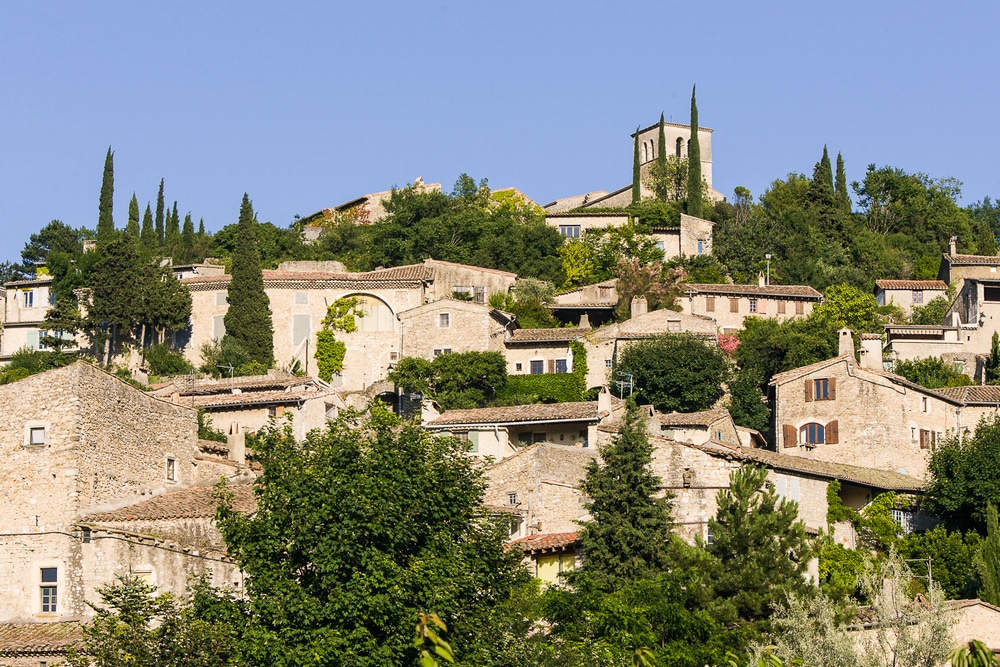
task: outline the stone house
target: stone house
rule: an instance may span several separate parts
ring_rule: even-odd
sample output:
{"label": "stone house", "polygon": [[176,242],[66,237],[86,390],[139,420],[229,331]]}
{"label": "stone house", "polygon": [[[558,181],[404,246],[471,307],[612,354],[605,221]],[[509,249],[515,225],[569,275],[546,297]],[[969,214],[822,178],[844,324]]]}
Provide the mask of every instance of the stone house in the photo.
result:
{"label": "stone house", "polygon": [[456,436],[470,443],[472,455],[501,461],[529,445],[545,442],[587,448],[597,441],[597,427],[619,416],[624,408],[624,404],[604,390],[596,401],[554,403],[471,409],[448,410],[436,418],[423,424],[425,428],[438,434]]}
{"label": "stone house", "polygon": [[955,400],[961,404],[961,419],[960,436],[965,437],[973,432],[982,419],[992,420],[1000,414],[1000,386],[994,385],[972,385],[959,387],[940,388],[934,391]]}
{"label": "stone house", "polygon": [[[325,208],[302,218],[303,230],[306,239],[311,240],[318,238],[325,226],[341,220],[348,220],[358,224],[371,224],[385,217],[387,213],[384,207],[384,201],[390,199],[393,191],[389,190],[366,194],[330,208]],[[411,186],[418,192],[440,192],[442,188],[442,183],[425,184],[422,177],[417,177]]]}
{"label": "stone house", "polygon": [[[664,261],[683,256],[712,254],[714,222],[685,214],[681,214],[679,224],[671,226],[658,224],[651,226],[649,235],[663,254]],[[626,213],[599,211],[588,212],[585,208],[570,212],[546,214],[546,224],[557,229],[569,240],[580,238],[587,231],[621,227],[627,224],[633,217]],[[592,207],[625,206],[631,203],[631,186],[623,194],[627,194],[627,202],[623,204],[618,201],[623,198],[618,192],[606,199],[597,200],[587,205]]]}
{"label": "stone house", "polygon": [[860,365],[855,358],[851,332],[845,329],[840,332],[840,356],[775,375],[770,384],[773,395],[775,432],[778,438],[777,449],[786,454],[826,461],[884,470],[892,470],[921,479],[926,476],[928,455],[938,440],[948,434],[975,428],[975,423],[963,414],[963,402],[939,391],[927,389],[881,369],[881,357],[872,353],[864,356]]}
{"label": "stone house", "polygon": [[0,363],[8,361],[14,353],[21,349],[34,350],[44,350],[40,337],[46,333],[39,328],[54,301],[54,293],[52,289],[53,278],[48,275],[40,275],[30,280],[11,281],[4,284],[5,297],[3,301],[3,321],[0,330]]}
{"label": "stone house", "polygon": [[741,446],[741,439],[735,423],[728,410],[720,409],[689,413],[656,413],[648,420],[649,434],[662,436],[672,440],[694,444],[704,444],[711,441],[733,447]]}
{"label": "stone house", "polygon": [[591,330],[578,328],[552,328],[550,329],[510,329],[504,341],[504,352],[507,363],[507,372],[511,375],[565,373],[573,373],[573,357],[570,343]]}
{"label": "stone house", "polygon": [[512,542],[524,552],[526,564],[532,575],[546,585],[562,583],[562,576],[579,566],[583,556],[581,545],[577,532],[565,532],[561,533],[547,533],[518,538]]}
{"label": "stone house", "polygon": [[243,461],[227,460],[212,442],[207,449],[198,438],[195,410],[157,399],[82,361],[0,387],[0,404],[6,408],[7,420],[0,434],[3,467],[0,477],[6,485],[0,501],[0,514],[7,532],[0,554],[3,594],[0,598],[0,620],[14,622],[53,622],[90,615],[86,601],[96,601],[95,588],[127,572],[148,572],[168,590],[180,591],[191,573],[211,573],[216,581],[231,582],[235,567],[221,556],[209,559],[192,554],[188,541],[176,540],[180,547],[167,549],[161,542],[132,535],[96,533],[86,520],[97,513],[135,505],[151,498],[222,476],[239,478],[248,473]]}
{"label": "stone house", "polygon": [[583,286],[560,292],[555,295],[554,302],[548,306],[555,317],[564,323],[570,323],[583,328],[591,326],[599,326],[614,318],[614,311],[618,304],[617,277],[600,283]]}
{"label": "stone house", "polygon": [[935,298],[947,296],[948,284],[940,280],[876,280],[874,291],[875,297],[879,305],[895,305],[902,309],[908,317],[912,314],[913,308],[924,306]]}
{"label": "stone house", "polygon": [[490,351],[505,352],[504,338],[515,327],[513,317],[485,304],[448,298],[444,298],[403,311],[398,314],[401,328],[401,357],[420,357],[430,360],[441,354],[475,351],[483,352]]}
{"label": "stone house", "polygon": [[765,285],[762,278],[757,285],[705,284],[690,283],[685,286],[685,296],[680,299],[681,312],[713,318],[720,328],[721,333],[732,334],[743,328],[745,317],[766,317],[782,321],[799,316],[808,316],[822,299],[822,295],[812,287],[795,285]]}

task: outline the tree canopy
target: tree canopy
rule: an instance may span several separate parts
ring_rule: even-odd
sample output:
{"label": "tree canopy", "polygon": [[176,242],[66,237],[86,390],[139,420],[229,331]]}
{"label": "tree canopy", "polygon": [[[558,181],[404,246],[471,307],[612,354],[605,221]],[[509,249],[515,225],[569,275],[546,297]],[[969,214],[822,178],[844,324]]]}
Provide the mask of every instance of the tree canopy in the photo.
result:
{"label": "tree canopy", "polygon": [[660,411],[692,412],[711,408],[723,395],[722,385],[728,377],[729,367],[727,359],[717,348],[697,337],[686,334],[667,334],[656,338],[636,342],[623,349],[614,367],[615,379],[631,374],[634,385],[635,399],[641,403],[651,403]]}

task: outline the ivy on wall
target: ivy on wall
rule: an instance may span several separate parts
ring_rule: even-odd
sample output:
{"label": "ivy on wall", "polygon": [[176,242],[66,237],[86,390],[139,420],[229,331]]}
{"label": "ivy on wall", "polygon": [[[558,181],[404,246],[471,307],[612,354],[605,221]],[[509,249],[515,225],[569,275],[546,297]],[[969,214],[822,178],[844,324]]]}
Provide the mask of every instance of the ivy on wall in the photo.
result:
{"label": "ivy on wall", "polygon": [[315,358],[317,363],[319,379],[330,383],[334,373],[342,373],[346,352],[346,344],[336,339],[335,331],[350,333],[357,330],[357,319],[365,315],[359,306],[357,296],[338,299],[328,307],[327,313],[322,322],[322,328],[317,334]]}

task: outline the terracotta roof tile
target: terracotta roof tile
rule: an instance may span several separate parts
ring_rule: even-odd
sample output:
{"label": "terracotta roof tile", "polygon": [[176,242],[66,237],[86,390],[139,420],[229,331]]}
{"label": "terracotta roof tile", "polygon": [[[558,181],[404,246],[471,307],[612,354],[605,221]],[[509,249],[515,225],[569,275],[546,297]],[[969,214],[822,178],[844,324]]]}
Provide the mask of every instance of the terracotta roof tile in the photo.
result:
{"label": "terracotta roof tile", "polygon": [[[422,264],[379,269],[373,271],[356,273],[346,272],[283,271],[269,270],[262,271],[265,287],[279,287],[281,283],[308,282],[359,283],[377,281],[410,281],[414,282],[433,278],[433,270]],[[230,274],[222,275],[197,276],[181,279],[182,283],[190,285],[211,284],[216,283],[220,285],[227,284],[231,278]]]}
{"label": "terracotta roof tile", "polygon": [[473,409],[449,410],[427,424],[428,427],[437,428],[463,424],[482,424],[569,420],[598,420],[601,416],[598,411],[596,400],[591,402],[575,402],[511,406]]}
{"label": "terracotta roof tile", "polygon": [[690,283],[685,286],[688,293],[697,293],[746,296],[801,297],[818,301],[822,298],[821,294],[810,286],[798,285],[771,285],[767,286],[751,285],[716,284],[700,284]]}
{"label": "terracotta roof tile", "polygon": [[195,407],[218,408],[233,406],[270,405],[276,405],[296,403],[334,395],[334,392],[327,391],[307,390],[290,391],[280,390],[278,391],[261,391],[237,393],[185,396],[179,399],[179,404]]}
{"label": "terracotta roof tile", "polygon": [[[98,522],[146,521],[172,519],[208,518],[214,517],[218,503],[214,497],[215,485],[203,485],[166,493],[127,507],[107,512],[96,513],[86,517],[87,521]],[[251,483],[234,483],[227,486],[234,496],[233,503],[234,509],[247,513],[253,512],[257,508]]]}
{"label": "terracotta roof tile", "polygon": [[559,550],[563,550],[576,544],[579,540],[576,532],[566,532],[562,533],[553,533],[534,535],[521,538],[510,542],[517,545],[527,554]]}
{"label": "terracotta roof tile", "polygon": [[1000,386],[992,385],[974,386],[966,386],[945,388],[941,388],[934,390],[938,393],[968,405],[982,404],[989,405],[996,405],[1000,404]]}
{"label": "terracotta roof tile", "polygon": [[45,276],[39,276],[33,279],[29,279],[14,281],[3,283],[4,287],[30,286],[33,285],[43,285],[52,283],[54,279],[50,274]]}
{"label": "terracotta roof tile", "polygon": [[1000,266],[1000,256],[987,256],[960,254],[953,254],[955,255],[946,254],[945,257],[951,265],[975,265]]}
{"label": "terracotta roof tile", "polygon": [[0,656],[12,656],[28,654],[62,654],[71,646],[81,641],[83,637],[82,625],[78,620],[46,623],[0,623]]}
{"label": "terracotta roof tile", "polygon": [[284,389],[299,386],[320,386],[313,378],[305,377],[288,377],[262,378],[258,375],[242,378],[238,377],[214,381],[196,381],[191,384],[187,384],[184,379],[176,379],[171,382],[159,384],[154,387],[154,391],[158,391],[172,385],[177,392],[182,396],[218,394],[226,394],[231,393],[233,388],[237,388],[243,391],[256,391]]}
{"label": "terracotta roof tile", "polygon": [[507,344],[529,343],[536,342],[554,342],[573,341],[591,330],[588,328],[551,328],[549,329],[518,329],[513,332],[511,338],[506,341]]}
{"label": "terracotta roof tile", "polygon": [[875,283],[878,288],[884,290],[940,290],[945,291],[948,287],[944,281],[936,280],[876,280]]}
{"label": "terracotta roof tile", "polygon": [[708,427],[713,423],[728,416],[726,410],[709,410],[700,412],[688,413],[672,413],[659,415],[658,419],[661,426],[701,426]]}
{"label": "terracotta roof tile", "polygon": [[501,270],[457,263],[441,260],[436,260],[432,258],[424,259],[424,266],[430,266],[439,265],[443,266],[460,268],[494,274],[512,278],[516,278],[517,274]]}

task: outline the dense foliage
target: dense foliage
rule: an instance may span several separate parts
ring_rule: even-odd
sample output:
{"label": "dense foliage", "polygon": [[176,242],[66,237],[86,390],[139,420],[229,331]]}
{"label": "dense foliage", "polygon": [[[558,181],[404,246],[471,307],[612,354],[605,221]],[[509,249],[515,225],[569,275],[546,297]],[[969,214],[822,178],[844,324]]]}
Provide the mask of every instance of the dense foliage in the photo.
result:
{"label": "dense foliage", "polygon": [[948,387],[964,386],[972,384],[972,380],[962,372],[955,369],[954,365],[938,357],[929,357],[919,359],[898,361],[894,364],[893,371],[911,381],[929,389]]}
{"label": "dense foliage", "polygon": [[614,367],[615,379],[630,373],[634,386],[635,399],[641,403],[650,403],[661,411],[693,412],[710,408],[723,396],[722,384],[727,380],[729,372],[728,360],[717,348],[694,336],[683,334],[667,334],[656,338],[638,341],[630,345],[620,354]]}
{"label": "dense foliage", "polygon": [[420,393],[439,404],[444,409],[453,409],[482,407],[492,402],[499,392],[503,391],[507,383],[506,361],[500,352],[473,352],[441,354],[430,361],[415,357],[403,357],[387,377],[403,391]]}
{"label": "dense foliage", "polygon": [[273,348],[273,327],[268,297],[265,293],[259,255],[252,231],[254,214],[248,195],[244,194],[239,217],[237,243],[232,266],[232,277],[227,288],[227,301],[229,306],[224,319],[225,331],[224,340],[229,339],[246,351],[253,361],[268,368],[274,363]]}
{"label": "dense foliage", "polygon": [[1000,507],[1000,416],[981,420],[973,436],[953,436],[938,444],[931,454],[929,465],[929,481],[923,506],[929,511],[945,520],[950,527],[964,530],[975,529],[981,533],[985,532],[986,522],[986,510],[989,505]]}

